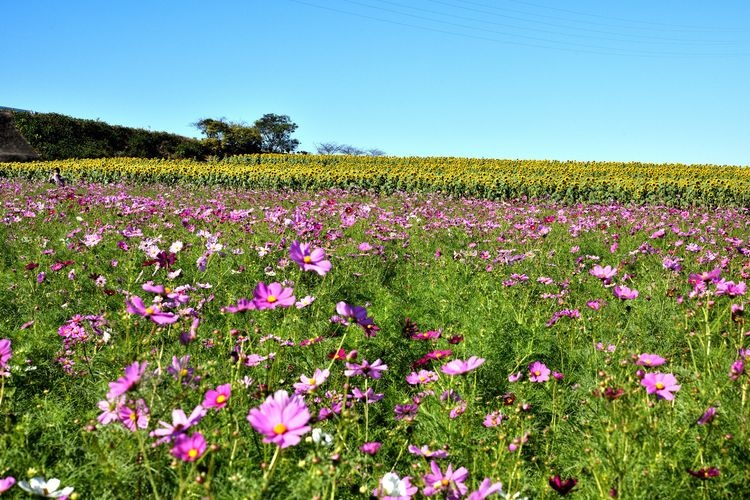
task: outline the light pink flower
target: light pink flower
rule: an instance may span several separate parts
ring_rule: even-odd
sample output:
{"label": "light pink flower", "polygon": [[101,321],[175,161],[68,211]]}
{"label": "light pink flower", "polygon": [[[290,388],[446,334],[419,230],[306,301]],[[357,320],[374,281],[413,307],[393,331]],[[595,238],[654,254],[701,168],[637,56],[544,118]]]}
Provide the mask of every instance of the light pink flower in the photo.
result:
{"label": "light pink flower", "polygon": [[485,362],[485,358],[479,358],[476,356],[471,356],[467,361],[459,360],[453,360],[440,368],[442,372],[449,375],[457,375],[467,373],[479,367]]}

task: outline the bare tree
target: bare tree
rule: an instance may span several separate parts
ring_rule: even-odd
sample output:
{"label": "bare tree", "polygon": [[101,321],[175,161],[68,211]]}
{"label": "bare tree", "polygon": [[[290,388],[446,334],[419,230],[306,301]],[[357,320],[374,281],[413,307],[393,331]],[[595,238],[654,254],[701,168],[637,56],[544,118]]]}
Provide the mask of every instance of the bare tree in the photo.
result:
{"label": "bare tree", "polygon": [[323,142],[325,143],[316,144],[316,149],[318,154],[325,155],[329,155],[336,154],[340,152],[341,147],[338,143],[332,142]]}

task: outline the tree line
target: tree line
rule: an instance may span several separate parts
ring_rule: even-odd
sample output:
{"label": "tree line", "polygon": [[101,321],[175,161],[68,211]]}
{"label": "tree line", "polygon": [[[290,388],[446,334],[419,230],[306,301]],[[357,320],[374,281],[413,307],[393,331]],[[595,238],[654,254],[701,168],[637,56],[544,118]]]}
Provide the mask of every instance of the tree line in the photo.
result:
{"label": "tree line", "polygon": [[[292,136],[299,126],[287,116],[271,113],[265,114],[251,124],[231,122],[225,119],[202,118],[193,124],[205,137],[199,139],[163,132],[156,132],[144,129],[111,125],[98,120],[80,119],[56,113],[42,113],[16,111],[12,113],[15,127],[44,160],[55,160],[75,158],[129,157],[208,160],[236,155],[272,153],[287,154],[297,152],[300,142]],[[381,150],[365,150],[330,142],[316,145],[318,154],[383,155]]]}

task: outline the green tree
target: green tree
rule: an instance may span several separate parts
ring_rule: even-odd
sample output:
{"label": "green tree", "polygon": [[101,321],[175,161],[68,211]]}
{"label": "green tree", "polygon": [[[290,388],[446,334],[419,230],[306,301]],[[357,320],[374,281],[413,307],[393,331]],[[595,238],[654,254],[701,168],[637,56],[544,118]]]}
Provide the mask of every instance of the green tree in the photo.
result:
{"label": "green tree", "polygon": [[289,153],[295,151],[299,145],[299,140],[291,138],[291,134],[299,127],[286,115],[278,115],[270,113],[264,115],[259,119],[255,121],[254,125],[259,131],[261,138],[261,148],[262,152],[271,153]]}
{"label": "green tree", "polygon": [[261,135],[259,129],[254,126],[250,126],[240,123],[229,122],[222,118],[218,120],[209,118],[204,118],[194,124],[206,137],[203,141],[207,149],[211,154],[219,156],[227,156],[245,154],[253,154],[261,152]]}

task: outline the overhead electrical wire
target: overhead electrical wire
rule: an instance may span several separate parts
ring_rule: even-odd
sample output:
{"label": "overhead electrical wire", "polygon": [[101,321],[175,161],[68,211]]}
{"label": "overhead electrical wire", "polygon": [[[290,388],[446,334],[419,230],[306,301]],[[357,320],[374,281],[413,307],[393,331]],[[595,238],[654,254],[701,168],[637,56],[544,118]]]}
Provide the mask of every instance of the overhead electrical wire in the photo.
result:
{"label": "overhead electrical wire", "polygon": [[[375,11],[377,16],[318,4],[302,0],[288,0],[291,2],[333,12],[399,26],[466,38],[519,46],[569,52],[616,56],[689,58],[694,57],[720,57],[747,56],[747,53],[678,51],[654,50],[642,50],[629,47],[620,47],[604,46],[560,40],[552,40],[519,33],[513,33],[437,19],[378,6],[355,0],[343,0],[349,4],[356,5]],[[470,33],[405,22],[398,18],[394,19],[388,15],[393,14],[429,23],[438,23],[454,29],[470,30]],[[500,39],[473,33],[471,31],[507,37],[511,39]],[[541,31],[538,29],[513,26],[514,30]],[[633,41],[613,40],[618,42],[633,43]],[[435,13],[442,16],[451,16],[450,14]],[[444,2],[438,2],[454,7],[457,6]],[[382,2],[402,6],[393,2]],[[415,10],[414,7],[401,6]],[[567,36],[562,33],[554,33],[558,35]],[[463,17],[464,21],[472,19]]]}
{"label": "overhead electrical wire", "polygon": [[[625,34],[604,30],[566,26],[526,19],[473,9],[465,9],[493,16],[544,25],[562,29],[574,30],[580,33],[568,33],[564,32],[505,23],[500,23],[483,19],[462,16],[451,13],[445,13],[433,10],[416,7],[386,0],[374,0],[381,3],[443,16],[486,24],[500,26],[513,29],[525,30],[556,35],[584,38],[590,38],[598,40],[638,43],[673,43],[722,45],[727,44],[735,44],[739,42],[732,40],[687,40],[683,38],[673,38],[650,35],[637,35]],[[609,36],[601,36],[580,34],[581,31],[600,34],[620,36],[625,38],[613,38]],[[434,3],[454,7],[464,7],[439,1]],[[348,0],[343,0],[350,3],[365,4]]]}

